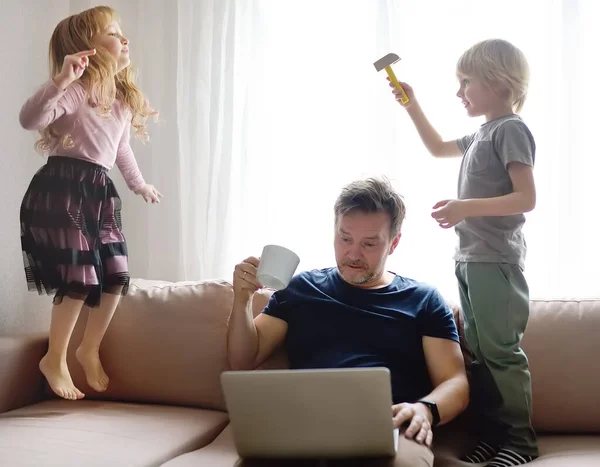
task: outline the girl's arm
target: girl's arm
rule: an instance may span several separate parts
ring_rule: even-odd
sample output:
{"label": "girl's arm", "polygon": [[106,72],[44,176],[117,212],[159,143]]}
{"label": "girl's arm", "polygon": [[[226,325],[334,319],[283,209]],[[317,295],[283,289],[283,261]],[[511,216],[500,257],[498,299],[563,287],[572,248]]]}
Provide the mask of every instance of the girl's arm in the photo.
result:
{"label": "girl's arm", "polygon": [[131,113],[127,111],[125,127],[117,151],[116,164],[123,177],[126,182],[129,189],[135,192],[145,185],[145,181],[139,168],[133,151],[130,144]]}
{"label": "girl's arm", "polygon": [[25,102],[20,112],[19,118],[21,126],[28,130],[42,130],[54,122],[62,116],[74,113],[82,104],[85,101],[87,93],[84,87],[78,83],[71,84],[65,90],[61,90],[55,85],[53,80],[49,80],[43,87]]}
{"label": "girl's arm", "polygon": [[22,127],[29,130],[42,130],[64,115],[75,112],[85,100],[87,93],[85,87],[79,83],[73,85],[83,74],[89,63],[89,57],[97,52],[93,49],[65,56],[61,71],[49,81],[23,105],[19,117]]}

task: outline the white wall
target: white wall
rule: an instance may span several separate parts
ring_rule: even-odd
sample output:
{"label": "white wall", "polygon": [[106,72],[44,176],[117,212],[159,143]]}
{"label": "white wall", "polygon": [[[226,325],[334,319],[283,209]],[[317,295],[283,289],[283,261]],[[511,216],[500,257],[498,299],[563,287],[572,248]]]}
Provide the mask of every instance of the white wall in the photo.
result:
{"label": "white wall", "polygon": [[44,163],[43,158],[33,151],[34,135],[21,129],[18,120],[18,113],[23,102],[47,74],[47,44],[55,24],[68,13],[68,2],[41,2],[9,0],[2,0],[0,20],[0,61],[3,70],[0,88],[0,100],[2,107],[0,114],[0,186],[2,197],[0,204],[0,256],[2,263],[0,270],[0,334],[29,330],[36,331],[48,328],[50,299],[27,291],[20,244],[19,211],[21,199],[33,174]]}

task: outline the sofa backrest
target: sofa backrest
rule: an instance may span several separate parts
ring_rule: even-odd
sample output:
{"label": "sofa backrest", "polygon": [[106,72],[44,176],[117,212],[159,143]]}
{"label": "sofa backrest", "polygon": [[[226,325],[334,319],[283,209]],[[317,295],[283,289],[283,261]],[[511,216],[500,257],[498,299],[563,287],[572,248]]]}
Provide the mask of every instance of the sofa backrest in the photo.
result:
{"label": "sofa backrest", "polygon": [[[85,309],[75,329],[69,354],[69,363],[75,383],[90,399],[116,400],[189,406],[225,410],[225,405],[220,385],[220,374],[229,368],[226,356],[226,329],[233,298],[233,289],[229,282],[217,280],[213,281],[172,283],[157,281],[134,280],[127,296],[122,299],[101,346],[101,357],[105,370],[112,380],[106,393],[97,394],[87,386],[83,372],[73,356],[81,339],[87,316]],[[262,291],[253,296],[253,310],[256,315],[266,304],[271,293]],[[269,368],[285,367],[287,361],[278,354],[262,366]]]}
{"label": "sofa backrest", "polygon": [[529,322],[522,345],[528,357],[532,375],[533,397],[533,425],[538,431],[561,432],[600,432],[600,405],[598,401],[600,394],[600,300],[562,301],[531,301]]}
{"label": "sofa backrest", "polygon": [[[84,376],[73,355],[82,335],[86,316],[83,312],[74,334],[69,363],[76,384],[91,398],[191,406],[224,410],[225,405],[220,385],[220,373],[229,369],[226,356],[226,329],[233,298],[232,285],[226,281],[184,282],[177,283],[137,280],[132,282],[129,294],[123,298],[101,347],[101,358],[112,383],[105,394],[96,394],[86,385]],[[529,359],[533,383],[533,424],[538,431],[578,432],[600,432],[600,405],[596,402],[600,392],[600,301],[532,301],[529,324],[522,344]],[[253,297],[253,313],[258,315],[267,302],[271,292],[262,291]],[[282,351],[266,362],[263,368],[286,368],[287,362]]]}

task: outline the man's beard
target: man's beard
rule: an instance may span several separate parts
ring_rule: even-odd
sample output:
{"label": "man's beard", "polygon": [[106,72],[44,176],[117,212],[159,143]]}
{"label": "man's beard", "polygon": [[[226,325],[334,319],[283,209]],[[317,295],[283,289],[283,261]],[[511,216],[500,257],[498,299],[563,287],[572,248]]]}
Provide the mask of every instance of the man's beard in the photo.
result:
{"label": "man's beard", "polygon": [[343,271],[344,267],[357,266],[366,266],[362,263],[342,262],[342,268],[337,267],[342,277],[349,283],[357,285],[361,285],[366,283],[370,281],[375,275],[375,273],[365,268],[365,274],[357,279],[352,279],[346,276]]}

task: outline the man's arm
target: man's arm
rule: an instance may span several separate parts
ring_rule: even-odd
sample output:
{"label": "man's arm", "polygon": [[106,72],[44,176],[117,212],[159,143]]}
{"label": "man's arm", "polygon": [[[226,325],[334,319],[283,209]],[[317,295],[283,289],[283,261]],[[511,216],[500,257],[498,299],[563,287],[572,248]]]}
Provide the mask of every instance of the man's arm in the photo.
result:
{"label": "man's arm", "polygon": [[459,343],[448,339],[423,336],[423,346],[427,367],[434,388],[432,392],[423,399],[437,403],[440,416],[440,424],[448,423],[466,409],[469,402],[469,387],[462,354]]}
{"label": "man's arm", "polygon": [[[433,391],[421,399],[437,403],[440,418],[440,424],[448,423],[467,408],[469,400],[469,387],[459,343],[449,339],[424,336],[422,340],[427,368],[434,387]],[[416,402],[396,404],[392,408],[395,426],[400,427],[405,423],[409,423],[403,435],[409,439],[413,439],[418,443],[430,447],[433,439],[432,423],[433,417],[431,410],[424,404]]]}
{"label": "man's arm", "polygon": [[251,304],[251,297],[261,286],[256,277],[256,273],[259,262],[258,258],[251,257],[236,266],[233,279],[234,293],[234,301],[228,324],[227,339],[227,354],[230,367],[234,370],[251,370],[257,368],[283,343],[287,332],[287,323],[283,320],[261,313],[254,319]]}
{"label": "man's arm", "polygon": [[252,320],[252,307],[239,304],[233,307],[229,322],[227,338],[228,358],[230,366],[234,370],[252,370],[264,363],[283,342],[287,331],[287,323],[280,319],[262,313]]}

